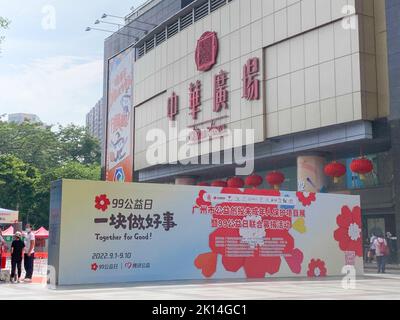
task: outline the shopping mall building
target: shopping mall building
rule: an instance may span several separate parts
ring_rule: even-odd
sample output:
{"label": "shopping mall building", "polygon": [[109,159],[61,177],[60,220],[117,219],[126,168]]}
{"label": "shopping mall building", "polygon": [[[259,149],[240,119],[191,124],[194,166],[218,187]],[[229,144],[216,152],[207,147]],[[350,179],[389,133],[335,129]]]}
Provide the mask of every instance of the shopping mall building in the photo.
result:
{"label": "shopping mall building", "polygon": [[[208,155],[223,154],[234,130],[254,129],[254,172],[264,177],[271,171],[281,171],[286,177],[281,189],[361,195],[365,239],[375,231],[388,232],[397,235],[400,231],[400,86],[400,2],[393,0],[202,0],[191,1],[170,0],[149,1],[126,17],[126,26],[105,41],[104,95],[108,101],[107,122],[107,141],[103,159],[105,179],[159,183],[195,184],[236,176],[237,165],[224,161],[219,164],[200,164],[169,161],[157,164],[149,160],[149,154],[157,154],[156,150],[167,150],[170,160],[179,158],[175,147],[185,143],[200,150],[199,157],[203,159]],[[336,161],[348,167],[338,184],[324,172],[325,165]],[[351,169],[352,161],[361,157],[371,161],[374,168],[363,177]],[[116,105],[123,106],[125,97],[131,97],[133,112],[118,113],[111,110]],[[161,129],[167,136],[166,140],[146,141]],[[170,128],[176,128],[178,133],[186,129],[187,141],[180,141]],[[211,151],[200,147],[212,143]],[[128,68],[124,71],[119,67],[125,64]],[[131,70],[132,74],[128,76],[126,70]],[[263,187],[269,187],[265,181]]]}

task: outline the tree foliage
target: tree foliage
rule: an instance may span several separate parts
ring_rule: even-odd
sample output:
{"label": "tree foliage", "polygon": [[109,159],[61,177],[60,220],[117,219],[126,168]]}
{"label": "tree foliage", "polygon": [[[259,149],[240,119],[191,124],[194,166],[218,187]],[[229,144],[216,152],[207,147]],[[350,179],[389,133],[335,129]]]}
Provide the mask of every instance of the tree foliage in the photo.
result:
{"label": "tree foliage", "polygon": [[38,124],[25,123],[20,125],[0,122],[0,207],[12,209],[19,209],[21,218],[25,222],[29,221],[37,226],[41,225],[48,226],[48,222],[50,195],[50,185],[52,181],[63,179],[94,180],[100,180],[100,147],[98,141],[90,136],[82,127],[72,125],[55,129]]}
{"label": "tree foliage", "polygon": [[9,20],[5,18],[0,16],[0,28],[7,29],[10,23],[10,21]]}
{"label": "tree foliage", "polygon": [[11,124],[3,122],[4,123],[0,123],[0,153],[14,155],[25,162],[34,166],[42,171],[55,166],[60,162],[59,150],[59,142],[55,133],[51,131],[50,127],[43,128],[38,124],[31,124],[27,123],[21,124]]}
{"label": "tree foliage", "polygon": [[20,211],[27,215],[34,212],[35,207],[35,202],[36,192],[40,182],[41,176],[38,170],[34,167],[11,155],[0,155],[0,179],[2,183],[0,187],[0,204],[7,208]]}
{"label": "tree foliage", "polygon": [[59,130],[57,134],[58,141],[60,142],[60,159],[63,161],[75,161],[84,164],[92,164],[100,161],[101,152],[100,149],[99,142],[92,137],[83,127],[72,125],[65,127],[59,127]]}
{"label": "tree foliage", "polygon": [[[9,20],[5,18],[0,16],[0,30],[3,29],[7,29],[9,26],[10,22]],[[1,52],[1,44],[4,39],[4,37],[0,32],[0,54]]]}
{"label": "tree foliage", "polygon": [[46,176],[46,181],[54,181],[62,179],[67,179],[88,180],[99,180],[101,173],[100,166],[96,164],[88,165],[77,162],[69,162],[56,168],[48,173]]}

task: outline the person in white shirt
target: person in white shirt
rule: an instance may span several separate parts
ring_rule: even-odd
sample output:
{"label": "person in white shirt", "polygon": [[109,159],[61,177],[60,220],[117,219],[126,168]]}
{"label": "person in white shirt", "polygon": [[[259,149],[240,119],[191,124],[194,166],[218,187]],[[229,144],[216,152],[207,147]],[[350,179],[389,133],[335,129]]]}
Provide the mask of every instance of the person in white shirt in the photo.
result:
{"label": "person in white shirt", "polygon": [[368,254],[368,262],[370,263],[374,260],[376,251],[375,242],[375,241],[377,238],[373,232],[372,235],[370,239],[370,246]]}
{"label": "person in white shirt", "polygon": [[374,241],[374,244],[376,248],[376,254],[378,269],[378,273],[385,273],[386,264],[386,260],[389,253],[389,250],[387,242],[383,236],[379,235]]}
{"label": "person in white shirt", "polygon": [[34,267],[34,256],[35,240],[35,236],[32,231],[32,228],[30,224],[26,224],[24,237],[25,239],[24,243],[25,243],[24,265],[24,268],[26,273],[24,281],[27,282],[32,282],[33,271]]}

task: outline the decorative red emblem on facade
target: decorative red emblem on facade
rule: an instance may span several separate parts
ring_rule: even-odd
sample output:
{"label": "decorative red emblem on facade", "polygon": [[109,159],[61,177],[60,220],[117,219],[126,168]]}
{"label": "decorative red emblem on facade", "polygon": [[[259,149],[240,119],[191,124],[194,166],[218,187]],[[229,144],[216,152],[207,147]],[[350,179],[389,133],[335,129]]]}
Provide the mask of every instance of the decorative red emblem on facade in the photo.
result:
{"label": "decorative red emblem on facade", "polygon": [[189,87],[189,100],[190,106],[189,104],[190,112],[190,116],[191,114],[193,120],[197,120],[197,115],[200,111],[201,101],[201,83],[200,81],[196,81],[196,83],[191,83]]}
{"label": "decorative red emblem on facade", "polygon": [[178,109],[179,105],[179,98],[174,91],[169,99],[168,97],[168,107],[167,114],[168,112],[168,117],[171,121],[175,121],[175,119],[179,111]]}
{"label": "decorative red emblem on facade", "polygon": [[198,41],[195,54],[195,59],[198,71],[207,71],[211,69],[216,63],[218,52],[218,38],[216,32],[205,32]]}
{"label": "decorative red emblem on facade", "polygon": [[247,62],[243,69],[243,98],[244,98],[250,101],[255,100],[260,100],[260,81],[256,78],[259,76],[260,68],[259,58],[250,58]]}
{"label": "decorative red emblem on facade", "polygon": [[214,104],[213,111],[219,113],[223,108],[227,109],[228,107],[228,97],[227,82],[228,76],[227,78],[228,73],[225,71],[221,70],[219,74],[215,75],[214,80]]}

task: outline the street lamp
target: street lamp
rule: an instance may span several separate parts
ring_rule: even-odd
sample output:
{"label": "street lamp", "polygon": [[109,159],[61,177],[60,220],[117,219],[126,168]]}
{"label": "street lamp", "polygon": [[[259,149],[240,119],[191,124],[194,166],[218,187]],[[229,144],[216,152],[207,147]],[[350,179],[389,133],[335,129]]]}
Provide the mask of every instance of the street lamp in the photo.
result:
{"label": "street lamp", "polygon": [[128,34],[120,33],[122,32],[117,32],[110,30],[103,29],[90,27],[88,27],[84,30],[87,32],[94,30],[99,31],[111,33],[115,34],[113,33],[115,33],[132,38],[134,38],[134,39],[136,43],[139,39],[139,38]]}
{"label": "street lamp", "polygon": [[94,24],[97,25],[101,23],[105,24],[114,25],[118,26],[119,28],[124,27],[137,30],[142,31],[146,34],[148,33],[148,30],[136,27],[129,26],[125,25],[126,26],[116,23],[115,23],[104,21],[97,19],[99,20],[96,20]]}
{"label": "street lamp", "polygon": [[[153,27],[157,27],[157,24],[155,24],[151,23],[138,20],[132,20],[128,19],[129,22],[135,21],[136,22],[143,23],[141,24],[146,24]],[[125,20],[125,18],[123,17],[117,16],[106,14],[104,13],[101,18],[104,19],[108,17],[117,18],[117,19],[121,19]],[[133,9],[132,7],[131,9]]]}

